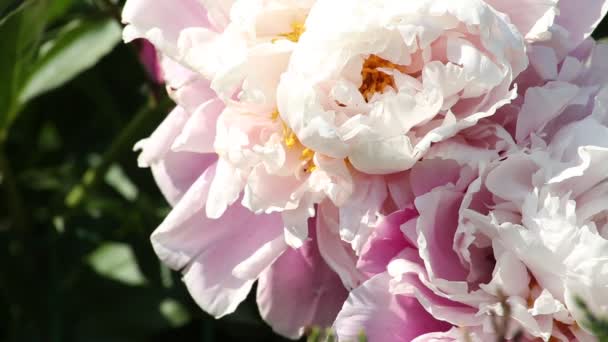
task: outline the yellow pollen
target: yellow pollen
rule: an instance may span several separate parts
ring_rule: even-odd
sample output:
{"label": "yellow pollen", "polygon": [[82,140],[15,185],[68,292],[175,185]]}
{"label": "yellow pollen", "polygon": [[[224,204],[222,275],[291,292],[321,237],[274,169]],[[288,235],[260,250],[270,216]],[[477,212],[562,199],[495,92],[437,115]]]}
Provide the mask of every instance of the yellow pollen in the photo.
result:
{"label": "yellow pollen", "polygon": [[306,172],[311,173],[317,169],[317,166],[314,164],[313,159],[315,155],[314,151],[308,148],[305,148],[302,152],[300,158],[302,160],[306,162],[304,169]]}
{"label": "yellow pollen", "polygon": [[361,73],[362,79],[362,83],[359,90],[367,102],[369,101],[374,94],[378,92],[382,93],[389,86],[396,90],[396,85],[393,76],[379,70],[379,68],[392,69],[396,70],[402,73],[408,73],[409,69],[405,66],[395,64],[376,55],[371,55],[364,61]]}
{"label": "yellow pollen", "polygon": [[315,152],[312,150],[307,148],[302,151],[300,159],[303,160],[312,160],[313,156],[314,158]]}
{"label": "yellow pollen", "polygon": [[305,169],[306,172],[310,173],[314,172],[317,168],[317,166],[311,161],[310,163],[311,165]]}
{"label": "yellow pollen", "polygon": [[284,136],[284,140],[285,144],[288,148],[292,148],[300,144],[298,139],[297,138],[297,137],[293,131],[291,131],[291,132]]}
{"label": "yellow pollen", "polygon": [[304,167],[304,171],[310,173],[311,173],[318,168],[313,161],[315,153],[312,149],[306,148],[301,144],[296,135],[289,127],[285,122],[280,119],[280,114],[278,110],[274,110],[271,114],[272,121],[281,120],[281,123],[283,132],[283,142],[285,146],[289,149],[297,148],[302,149],[299,159],[303,161]]}
{"label": "yellow pollen", "polygon": [[305,29],[304,23],[300,21],[296,21],[292,22],[291,27],[292,31],[287,33],[280,34],[277,36],[282,37],[280,38],[276,38],[272,40],[273,43],[283,38],[284,38],[294,43],[299,41],[300,36],[304,33]]}
{"label": "yellow pollen", "polygon": [[276,121],[280,117],[280,113],[275,109],[271,114],[271,119],[272,121]]}

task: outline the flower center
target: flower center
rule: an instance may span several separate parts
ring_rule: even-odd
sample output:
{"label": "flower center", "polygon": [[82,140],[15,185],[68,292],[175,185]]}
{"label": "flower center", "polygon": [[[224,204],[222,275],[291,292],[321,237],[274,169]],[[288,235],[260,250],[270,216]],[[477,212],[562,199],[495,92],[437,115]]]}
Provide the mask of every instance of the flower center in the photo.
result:
{"label": "flower center", "polygon": [[386,88],[390,86],[396,91],[397,89],[393,76],[386,73],[380,70],[381,68],[388,69],[393,69],[403,73],[407,73],[407,67],[401,65],[395,64],[376,55],[371,55],[364,61],[361,73],[362,79],[362,83],[359,90],[367,102],[368,102],[376,92],[382,93]]}
{"label": "flower center", "polygon": [[296,135],[287,125],[284,121],[280,119],[280,114],[276,109],[271,115],[271,119],[274,121],[280,120],[282,126],[283,142],[286,147],[291,150],[296,148],[302,150],[299,159],[302,161],[303,169],[306,172],[311,173],[317,169],[317,166],[315,165],[313,160],[316,153],[312,150],[303,146],[298,139]]}
{"label": "flower center", "polygon": [[296,21],[292,22],[291,27],[292,31],[287,33],[283,33],[278,35],[280,38],[276,38],[272,40],[273,43],[280,39],[283,38],[295,43],[299,41],[300,36],[304,33],[305,29],[304,22],[299,21]]}

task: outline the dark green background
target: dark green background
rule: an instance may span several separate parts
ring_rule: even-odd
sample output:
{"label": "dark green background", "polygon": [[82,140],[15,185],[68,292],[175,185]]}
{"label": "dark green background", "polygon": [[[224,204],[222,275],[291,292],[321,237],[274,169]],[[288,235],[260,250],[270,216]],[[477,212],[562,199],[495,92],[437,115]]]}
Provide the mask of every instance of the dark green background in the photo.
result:
{"label": "dark green background", "polygon": [[[128,46],[116,41],[115,33],[102,34],[119,14],[121,4],[110,1],[60,0],[14,1],[0,0],[0,157],[1,191],[0,218],[0,341],[282,341],[260,320],[253,295],[234,314],[217,321],[203,313],[190,298],[178,275],[163,267],[158,261],[149,244],[149,235],[169,211],[148,170],[138,168],[132,146],[136,141],[149,135],[171,107],[162,87],[153,84],[140,64],[135,46]],[[59,78],[43,79],[33,98],[19,101],[29,81],[48,65],[58,67]],[[49,55],[43,46],[48,42],[56,42]],[[595,36],[602,37],[608,33],[604,24]],[[87,60],[92,66],[77,64]]]}

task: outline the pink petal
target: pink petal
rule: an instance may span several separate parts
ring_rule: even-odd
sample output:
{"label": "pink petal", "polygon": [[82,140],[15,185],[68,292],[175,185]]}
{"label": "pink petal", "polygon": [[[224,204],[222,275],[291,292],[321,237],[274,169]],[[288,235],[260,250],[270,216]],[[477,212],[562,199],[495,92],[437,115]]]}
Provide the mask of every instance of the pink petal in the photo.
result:
{"label": "pink petal", "polygon": [[522,202],[529,193],[533,191],[532,177],[540,167],[535,162],[526,155],[520,154],[515,154],[504,160],[494,169],[488,173],[486,181],[487,188],[494,194],[503,199],[516,202]]}
{"label": "pink petal", "polygon": [[339,207],[340,235],[343,240],[350,243],[355,252],[359,254],[363,245],[368,239],[373,230],[373,225],[377,222],[377,217],[388,195],[387,185],[383,177],[366,175],[355,173],[353,177],[355,186],[354,192],[347,202]]}
{"label": "pink petal", "polygon": [[554,19],[558,12],[557,9],[558,0],[484,0],[499,11],[508,15],[510,20],[519,30],[527,40],[542,40],[550,36],[549,28],[553,23]]}
{"label": "pink petal", "polygon": [[556,18],[556,23],[566,29],[569,34],[569,46],[575,48],[590,36],[605,15],[608,11],[608,1],[604,0],[559,0],[559,9],[560,15]]}
{"label": "pink petal", "polygon": [[579,91],[579,87],[570,83],[560,82],[552,82],[542,87],[533,87],[528,89],[525,94],[525,99],[518,118],[516,132],[516,141],[521,142],[528,138],[531,133],[539,131],[550,121],[562,114],[564,110],[577,95]]}
{"label": "pink petal", "polygon": [[207,12],[198,0],[184,0],[180,1],[166,0],[131,0],[126,2],[122,14],[122,21],[127,25],[123,33],[124,39],[128,42],[138,38],[146,38],[160,50],[169,55],[174,56],[178,56],[177,47],[180,34],[184,29],[191,27],[211,27],[207,17]]}
{"label": "pink petal", "polygon": [[168,91],[171,98],[182,107],[184,107],[189,113],[193,113],[202,105],[218,98],[217,93],[210,88],[210,82],[207,80],[176,63],[172,62],[173,66],[169,69],[165,68],[165,73],[169,87]]}
{"label": "pink petal", "polygon": [[261,315],[272,327],[274,331],[286,337],[296,339],[302,336],[306,328],[314,325],[322,327],[331,326],[337,314],[347,297],[348,293],[337,274],[328,266],[320,255],[314,235],[314,219],[310,219],[308,224],[312,224],[311,231],[312,239],[307,240],[301,248],[297,249],[290,248],[279,257],[272,266],[262,273],[258,282],[257,301]]}
{"label": "pink petal", "polygon": [[413,210],[408,209],[395,212],[381,219],[378,223],[369,239],[363,248],[357,264],[358,268],[370,276],[385,272],[390,261],[401,252],[405,247],[413,247],[404,236],[400,228],[402,224],[417,216],[417,212]]}
{"label": "pink petal", "polygon": [[350,289],[359,286],[365,277],[356,267],[356,257],[350,245],[341,240],[339,235],[338,218],[337,210],[330,202],[326,201],[319,205],[317,211],[317,221],[316,226],[319,250],[324,259],[327,263],[340,277],[345,286]]}
{"label": "pink petal", "polygon": [[[484,298],[473,295],[469,296],[466,292],[464,296],[455,295],[463,298],[467,298],[474,302],[473,307],[447,298],[445,293],[439,290],[435,283],[430,281],[423,262],[415,249],[410,248],[406,248],[400,255],[393,259],[387,268],[387,273],[393,277],[390,283],[390,292],[396,295],[408,296],[417,298],[421,305],[438,320],[442,320],[458,326],[473,326],[479,324],[476,314],[478,310],[477,303],[488,300],[492,296],[486,295]],[[453,296],[448,293],[447,296]]]}
{"label": "pink petal", "polygon": [[196,180],[212,165],[217,161],[217,155],[213,154],[201,154],[185,152],[175,152],[169,151],[163,159],[151,165],[152,174],[159,188],[169,204],[173,206],[177,203]]}
{"label": "pink petal", "polygon": [[540,45],[532,45],[529,50],[529,58],[531,66],[535,69],[539,76],[544,80],[556,80],[558,76],[558,66],[559,62],[557,58],[556,51],[549,47]]}
{"label": "pink petal", "polygon": [[269,208],[288,208],[293,207],[298,203],[297,199],[291,197],[302,185],[301,181],[295,177],[288,175],[284,177],[269,173],[264,165],[259,165],[254,168],[249,176],[249,181],[245,188],[243,202],[244,205],[254,212],[261,212]]}
{"label": "pink petal", "polygon": [[196,73],[178,63],[174,60],[164,55],[160,54],[159,56],[160,60],[160,65],[162,69],[165,82],[166,86],[168,86],[170,90],[179,88],[186,84],[195,80],[198,76]]}
{"label": "pink petal", "polygon": [[241,263],[257,264],[249,258],[260,257],[259,250],[283,234],[283,225],[278,215],[255,215],[237,204],[230,207],[220,219],[210,220],[204,215],[204,208],[211,180],[215,172],[215,168],[210,168],[196,181],[182,199],[153,234],[151,238],[154,250],[162,261],[174,270],[181,270],[184,274],[184,281],[191,295],[201,308],[214,316],[219,317],[233,312],[241,301],[245,299],[255,279],[240,279],[233,275],[233,270]]}
{"label": "pink petal", "polygon": [[184,151],[202,153],[216,153],[213,145],[216,134],[216,123],[218,118],[224,107],[224,103],[217,98],[208,101],[199,106],[185,124],[182,133],[176,139],[172,147],[176,151]]}
{"label": "pink petal", "polygon": [[140,141],[135,145],[134,150],[142,150],[138,158],[138,167],[147,167],[163,158],[170,149],[175,139],[180,133],[189,117],[189,113],[179,106],[170,112],[160,125],[156,129],[149,138],[144,139]]}
{"label": "pink petal", "polygon": [[390,197],[393,201],[397,209],[404,209],[413,206],[414,195],[411,188],[410,181],[410,172],[402,172],[400,173],[393,174],[383,177],[386,179]]}
{"label": "pink petal", "polygon": [[421,335],[431,332],[444,331],[450,328],[450,324],[434,319],[415,298],[407,296],[393,295],[389,292],[389,284],[390,278],[386,272],[375,276],[350,293],[349,297],[336,319],[335,326],[339,341],[357,341],[360,333],[364,332],[369,342],[408,342]]}
{"label": "pink petal", "polygon": [[189,113],[183,108],[178,106],[170,113],[149,138],[143,139],[135,145],[135,150],[142,149],[137,161],[140,167],[151,167],[154,178],[164,196],[171,205],[175,205],[187,190],[206,169],[218,159],[215,153],[204,154],[185,152],[175,152],[170,149],[189,118]]}
{"label": "pink petal", "polygon": [[163,77],[162,72],[159,61],[159,57],[155,48],[148,40],[142,39],[139,45],[139,55],[141,62],[144,66],[149,75],[153,81],[159,84],[163,84]]}
{"label": "pink petal", "polygon": [[454,160],[434,159],[427,159],[419,162],[412,168],[410,178],[411,187],[415,196],[419,196],[424,194],[439,186],[445,185],[450,183],[455,185],[460,175],[461,166]]}
{"label": "pink petal", "polygon": [[436,188],[436,189],[416,199],[416,207],[420,215],[418,219],[417,228],[419,233],[418,242],[420,254],[424,261],[429,274],[430,279],[439,278],[451,281],[462,281],[466,280],[468,272],[463,266],[453,247],[455,233],[458,225],[459,215],[459,209],[463,194],[448,189]]}

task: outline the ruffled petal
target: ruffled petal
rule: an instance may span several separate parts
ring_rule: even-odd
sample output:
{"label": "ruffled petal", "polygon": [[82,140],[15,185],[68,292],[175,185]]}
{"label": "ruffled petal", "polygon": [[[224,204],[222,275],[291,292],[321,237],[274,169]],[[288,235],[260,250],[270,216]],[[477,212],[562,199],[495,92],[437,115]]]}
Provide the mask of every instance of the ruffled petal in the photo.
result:
{"label": "ruffled petal", "polygon": [[302,247],[285,251],[260,277],[257,289],[257,301],[261,316],[271,325],[274,331],[284,336],[295,339],[301,337],[307,328],[314,326],[326,327],[331,326],[348,293],[337,274],[325,263],[318,250],[314,229],[314,220],[308,221],[313,223],[311,229],[312,239],[307,240]]}
{"label": "ruffled petal", "polygon": [[406,222],[417,217],[417,212],[410,209],[398,211],[380,219],[372,234],[364,246],[357,262],[357,267],[362,271],[371,276],[377,274],[385,272],[389,262],[407,247],[411,247],[411,245],[405,237],[400,228]]}
{"label": "ruffled petal", "polygon": [[564,2],[559,0],[484,0],[497,10],[508,15],[511,21],[519,30],[523,34],[527,41],[539,41],[546,40],[551,37],[550,29],[554,22],[555,18],[559,14],[558,3]]}
{"label": "ruffled petal", "polygon": [[359,286],[365,277],[356,267],[356,257],[354,252],[350,246],[339,238],[338,213],[336,208],[330,203],[326,201],[318,206],[317,211],[317,221],[316,225],[319,251],[327,263],[340,277],[347,288],[351,289]]}
{"label": "ruffled petal", "polygon": [[186,0],[177,2],[170,0],[131,0],[126,2],[122,14],[122,19],[126,25],[123,35],[125,41],[129,42],[137,38],[145,38],[152,42],[157,48],[170,56],[174,57],[178,55],[178,50],[177,45],[182,31],[190,27],[211,27],[207,17],[207,12],[198,0]]}
{"label": "ruffled petal", "polygon": [[[283,226],[279,215],[255,215],[237,204],[230,207],[220,219],[214,220],[206,218],[204,208],[211,181],[215,173],[215,168],[210,168],[192,185],[190,189],[165,220],[150,237],[155,251],[161,260],[173,269],[182,271],[184,275],[183,279],[192,297],[204,310],[217,317],[232,313],[241,301],[245,299],[255,279],[252,275],[244,279],[233,276],[233,269],[247,261],[252,265],[258,264],[249,258],[264,258],[264,253],[258,253],[258,251],[283,233]],[[258,265],[255,267],[260,271],[265,268]],[[270,263],[269,257],[264,259]]]}
{"label": "ruffled petal", "polygon": [[373,342],[389,341],[394,342],[409,342],[421,335],[431,332],[447,331],[451,326],[445,322],[439,321],[429,314],[415,298],[407,296],[394,295],[389,292],[389,285],[390,277],[386,272],[375,276],[366,282],[360,287],[352,291],[336,319],[335,326],[339,341],[357,341],[360,334],[364,333],[368,341]]}
{"label": "ruffled petal", "polygon": [[155,181],[168,203],[174,206],[182,197],[200,176],[217,161],[217,155],[213,154],[202,154],[183,152],[174,152],[170,151],[159,161],[151,165],[151,170]]}
{"label": "ruffled petal", "polygon": [[589,37],[594,30],[608,11],[608,1],[604,0],[559,0],[559,11],[560,15],[556,18],[556,23],[567,30],[569,45],[572,49],[576,47]]}

